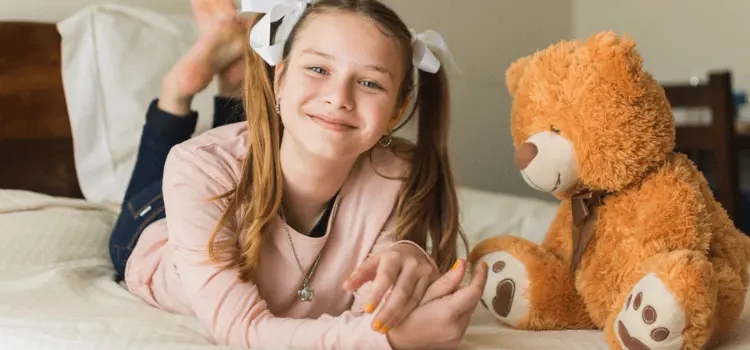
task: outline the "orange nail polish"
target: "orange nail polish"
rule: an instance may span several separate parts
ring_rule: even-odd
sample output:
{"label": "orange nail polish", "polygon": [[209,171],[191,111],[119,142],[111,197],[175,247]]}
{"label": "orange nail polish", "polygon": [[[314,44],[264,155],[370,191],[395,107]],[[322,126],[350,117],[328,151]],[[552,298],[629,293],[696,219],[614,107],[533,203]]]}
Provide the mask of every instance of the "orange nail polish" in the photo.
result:
{"label": "orange nail polish", "polygon": [[453,270],[457,270],[460,264],[459,265],[459,260],[456,260],[452,267]]}
{"label": "orange nail polish", "polygon": [[373,326],[374,330],[379,331],[380,331],[381,327],[383,327],[382,323],[380,321],[376,320],[375,322],[374,320]]}
{"label": "orange nail polish", "polygon": [[484,269],[488,269],[488,263],[485,261],[482,262]]}
{"label": "orange nail polish", "polygon": [[384,325],[379,331],[384,334],[388,332],[390,329],[391,328],[386,325]]}
{"label": "orange nail polish", "polygon": [[367,304],[365,307],[365,312],[367,313],[371,313],[373,312],[375,308],[373,304]]}

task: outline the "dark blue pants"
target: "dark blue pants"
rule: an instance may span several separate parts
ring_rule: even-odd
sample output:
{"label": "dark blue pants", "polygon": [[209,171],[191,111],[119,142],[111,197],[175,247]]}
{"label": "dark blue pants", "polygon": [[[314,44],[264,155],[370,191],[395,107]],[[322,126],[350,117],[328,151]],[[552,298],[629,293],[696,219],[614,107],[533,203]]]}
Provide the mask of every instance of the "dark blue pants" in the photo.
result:
{"label": "dark blue pants", "polygon": [[[198,118],[197,111],[186,117],[178,117],[161,110],[157,106],[158,100],[153,100],[148,109],[135,164],[124,198],[120,214],[114,225],[109,244],[111,258],[115,271],[115,281],[123,280],[126,263],[142,232],[149,224],[166,217],[162,193],[162,179],[167,156],[172,147],[189,139],[194,132]],[[212,127],[216,127],[244,120],[244,113],[241,101],[215,97],[215,110]]]}

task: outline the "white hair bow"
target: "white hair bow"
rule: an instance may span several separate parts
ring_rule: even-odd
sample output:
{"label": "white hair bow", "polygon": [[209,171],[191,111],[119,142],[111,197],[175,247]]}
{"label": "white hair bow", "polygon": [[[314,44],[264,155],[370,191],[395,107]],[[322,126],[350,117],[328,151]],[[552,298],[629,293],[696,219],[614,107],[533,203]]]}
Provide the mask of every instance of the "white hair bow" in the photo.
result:
{"label": "white hair bow", "polygon": [[414,52],[413,63],[419,69],[433,74],[437,72],[442,64],[446,64],[457,73],[461,72],[445,41],[439,33],[433,30],[428,30],[421,33],[416,33],[412,28],[411,32],[413,38],[412,43]]}
{"label": "white hair bow", "polygon": [[[250,32],[250,45],[269,65],[274,66],[281,62],[283,54],[283,48],[293,28],[304,12],[307,7],[314,0],[242,0],[240,13],[266,13]],[[441,35],[433,30],[428,30],[422,33],[417,33],[411,29],[414,54],[413,63],[418,69],[432,73],[436,73],[441,66],[441,62],[457,72],[461,72]],[[278,21],[282,20],[272,43],[271,41],[271,23]]]}
{"label": "white hair bow", "polygon": [[[311,0],[242,0],[240,13],[264,13],[266,14],[253,28],[250,33],[250,44],[253,50],[257,52],[269,65],[274,66],[280,62],[283,54],[283,47],[297,21],[299,20],[307,6],[313,1]],[[281,24],[277,30],[273,43],[271,43],[271,24],[281,19],[283,19]]]}

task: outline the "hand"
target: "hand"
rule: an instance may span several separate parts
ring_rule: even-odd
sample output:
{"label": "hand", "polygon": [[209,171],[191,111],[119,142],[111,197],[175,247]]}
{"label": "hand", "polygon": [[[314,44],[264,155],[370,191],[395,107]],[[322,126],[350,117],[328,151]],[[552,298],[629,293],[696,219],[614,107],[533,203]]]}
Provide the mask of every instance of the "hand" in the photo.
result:
{"label": "hand", "polygon": [[465,263],[460,263],[460,266],[454,268],[432,284],[428,290],[423,303],[408,316],[400,326],[390,331],[387,336],[392,348],[396,350],[409,349],[450,349],[458,347],[468,327],[469,323],[483,293],[487,278],[488,267],[484,262],[476,268],[474,277],[469,284],[455,290],[463,278],[465,271]]}
{"label": "hand", "polygon": [[[357,289],[367,281],[373,280],[371,294],[365,308],[368,313],[380,308],[375,316],[373,324],[374,329],[384,333],[397,326],[419,305],[428,288],[439,276],[439,272],[436,266],[427,258],[422,250],[410,244],[396,244],[383,252],[369,259],[358,268],[344,285],[345,289],[352,291]],[[381,305],[384,296],[390,289],[390,294]]]}

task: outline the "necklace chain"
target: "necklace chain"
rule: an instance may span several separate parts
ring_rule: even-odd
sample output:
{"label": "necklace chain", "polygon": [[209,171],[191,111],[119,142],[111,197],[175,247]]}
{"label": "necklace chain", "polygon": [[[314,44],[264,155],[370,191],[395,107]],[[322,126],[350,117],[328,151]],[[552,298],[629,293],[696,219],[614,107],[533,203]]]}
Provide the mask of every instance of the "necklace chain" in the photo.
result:
{"label": "necklace chain", "polygon": [[[309,287],[309,283],[322,256],[325,246],[322,247],[317,256],[313,264],[307,274],[305,274],[304,269],[296,252],[291,235],[289,225],[288,225],[282,206],[281,211],[281,217],[296,263],[303,277],[300,289],[298,289],[297,294],[301,301],[311,301],[314,294],[312,289]],[[329,217],[329,220],[333,220],[337,210],[338,204],[338,196],[334,203],[333,209]]]}

